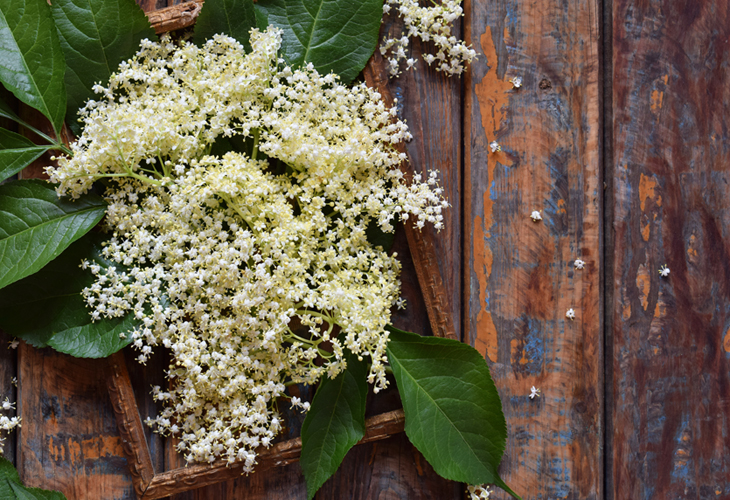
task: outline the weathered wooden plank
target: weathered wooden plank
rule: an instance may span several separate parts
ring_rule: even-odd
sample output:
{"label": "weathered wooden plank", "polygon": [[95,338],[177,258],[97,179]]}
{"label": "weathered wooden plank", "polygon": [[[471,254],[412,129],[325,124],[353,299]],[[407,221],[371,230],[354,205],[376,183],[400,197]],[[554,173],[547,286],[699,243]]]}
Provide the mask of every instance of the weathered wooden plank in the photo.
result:
{"label": "weathered wooden plank", "polygon": [[[730,498],[730,432],[727,427],[730,401],[730,157],[730,6],[725,0],[635,2],[627,0],[613,0],[613,112],[614,256],[612,380],[613,425],[608,435],[612,442],[608,498]],[[671,272],[665,279],[657,272],[665,263]]]}
{"label": "weathered wooden plank", "polygon": [[[469,40],[481,55],[466,80],[465,109],[465,267],[464,272],[465,336],[487,359],[503,402],[509,435],[501,472],[506,482],[525,499],[599,499],[602,495],[602,344],[599,291],[600,252],[599,241],[599,40],[600,9],[597,0],[517,2],[472,0],[466,7],[471,13],[466,26]],[[533,210],[541,211],[543,221],[534,223],[529,217]],[[531,385],[541,389],[541,398],[529,399]],[[515,90],[509,80],[521,76],[524,86]],[[578,257],[587,263],[582,271],[573,267]],[[490,153],[491,141],[500,143],[502,151]],[[566,319],[567,309],[575,309],[576,320]],[[507,498],[501,491],[493,497]]]}
{"label": "weathered wooden plank", "polygon": [[19,402],[18,409],[23,418],[23,427],[18,439],[17,464],[22,479],[29,486],[60,490],[70,499],[92,498],[122,500],[135,498],[112,408],[108,398],[104,374],[107,361],[80,359],[57,353],[49,349],[36,349],[21,342],[19,349]]}

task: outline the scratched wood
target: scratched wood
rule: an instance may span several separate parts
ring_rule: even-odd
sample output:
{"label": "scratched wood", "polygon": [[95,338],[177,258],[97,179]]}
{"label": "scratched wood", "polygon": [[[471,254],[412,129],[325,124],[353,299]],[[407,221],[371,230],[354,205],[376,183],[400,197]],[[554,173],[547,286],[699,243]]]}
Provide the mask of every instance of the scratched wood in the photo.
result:
{"label": "scratched wood", "polygon": [[[602,336],[600,327],[599,164],[599,46],[600,4],[597,0],[555,1],[471,1],[468,6],[467,37],[481,55],[465,80],[465,208],[464,331],[468,341],[485,355],[502,398],[509,434],[501,477],[524,499],[602,499]],[[523,87],[515,90],[509,80],[517,76],[523,78]],[[531,385],[541,389],[541,398],[529,399]],[[543,221],[534,223],[529,216],[533,210],[541,211]],[[577,270],[572,266],[577,257],[586,262],[585,269]],[[503,151],[491,153],[488,145],[496,140]],[[574,308],[576,320],[566,319],[566,311]],[[501,491],[494,498],[507,498]]]}
{"label": "scratched wood", "polygon": [[114,416],[108,397],[104,374],[107,362],[103,360],[78,359],[47,349],[37,349],[21,342],[18,354],[19,403],[18,409],[23,418],[23,426],[17,441],[17,466],[22,479],[29,486],[60,490],[70,499],[93,498],[115,500],[131,499],[135,497]]}
{"label": "scratched wood", "polygon": [[[608,434],[611,444],[608,498],[730,498],[730,432],[727,425],[730,406],[730,145],[730,8],[726,0],[636,2],[628,0],[613,0],[612,174],[614,193],[613,235],[614,267],[612,322],[612,425]],[[658,269],[666,263],[671,273],[665,278],[660,277]]]}

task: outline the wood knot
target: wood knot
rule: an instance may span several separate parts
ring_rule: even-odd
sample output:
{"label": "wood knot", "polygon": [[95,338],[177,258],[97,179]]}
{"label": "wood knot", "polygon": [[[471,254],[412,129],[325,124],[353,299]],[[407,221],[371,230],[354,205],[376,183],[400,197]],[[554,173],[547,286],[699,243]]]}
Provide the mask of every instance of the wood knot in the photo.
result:
{"label": "wood knot", "polygon": [[543,90],[551,89],[552,87],[551,83],[548,79],[544,78],[539,83],[539,88]]}

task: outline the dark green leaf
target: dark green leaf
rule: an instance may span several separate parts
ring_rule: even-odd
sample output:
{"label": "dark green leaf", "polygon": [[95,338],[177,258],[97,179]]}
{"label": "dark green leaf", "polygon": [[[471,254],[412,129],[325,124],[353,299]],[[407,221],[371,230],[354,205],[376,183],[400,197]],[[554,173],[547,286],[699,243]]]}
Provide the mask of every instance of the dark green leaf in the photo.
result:
{"label": "dark green leaf", "polygon": [[11,487],[16,496],[16,500],[65,500],[66,498],[61,492],[55,491],[44,490],[37,488],[26,488],[19,483],[10,482]]}
{"label": "dark green leaf", "polygon": [[106,211],[106,204],[99,196],[89,194],[76,201],[59,199],[54,189],[49,183],[39,180],[12,181],[0,186],[0,288],[36,272],[59,255],[73,242],[85,234],[100,221]]}
{"label": "dark green leaf", "polygon": [[252,0],[206,0],[196,22],[193,39],[196,44],[201,45],[216,34],[222,33],[232,37],[239,41],[247,51],[251,50],[249,30],[256,27],[256,16]]}
{"label": "dark green leaf", "polygon": [[59,256],[38,272],[0,290],[0,328],[10,334],[23,339],[37,347],[50,346],[59,351],[78,357],[96,358],[109,356],[129,344],[132,338],[120,339],[119,334],[131,331],[138,323],[131,314],[119,319],[101,319],[93,323],[81,291],[95,282],[92,272],[79,268],[82,260],[94,261],[105,269],[112,264],[101,256],[103,236],[93,231],[72,244]]}
{"label": "dark green leaf", "polygon": [[139,48],[140,41],[145,38],[157,41],[157,37],[145,14],[133,0],[52,0],[52,10],[67,65],[65,76],[68,99],[68,115],[71,129],[78,134],[80,128],[77,119],[77,113],[87,100],[95,96],[92,88],[96,82],[105,84],[121,62],[132,57]]}
{"label": "dark green leaf", "polygon": [[335,473],[349,449],[363,437],[365,432],[365,407],[367,395],[366,366],[365,361],[358,361],[357,356],[350,354],[347,359],[347,369],[334,379],[325,378],[321,381],[301,430],[302,448],[300,463],[306,480],[308,500],[312,499],[324,482]]}
{"label": "dark green leaf", "polygon": [[0,498],[4,500],[66,500],[66,497],[61,493],[57,491],[52,491],[35,488],[26,488],[22,485],[18,473],[11,462],[0,456]]}
{"label": "dark green leaf", "polygon": [[389,327],[390,337],[388,356],[403,404],[405,416],[405,430],[410,440],[439,474],[444,478],[469,484],[495,484],[517,497],[499,477],[497,471],[505,446],[507,430],[499,396],[484,358],[472,347],[454,340],[421,336]]}
{"label": "dark green leaf", "polygon": [[269,23],[283,29],[282,46],[282,54],[287,63],[296,68],[310,61],[320,73],[336,72],[344,83],[348,83],[354,79],[364,67],[374,51],[378,40],[383,4],[382,0],[260,0],[255,6],[264,12],[263,18],[267,18]]}
{"label": "dark green leaf", "polygon": [[66,107],[66,96],[64,82],[65,64],[64,59],[48,3],[44,0],[0,0],[0,80],[18,99],[43,113],[50,120],[57,136],[63,123]]}
{"label": "dark green leaf", "polygon": [[7,179],[21,170],[38,158],[49,149],[49,146],[38,146],[28,139],[16,133],[4,129],[0,129],[0,181]]}

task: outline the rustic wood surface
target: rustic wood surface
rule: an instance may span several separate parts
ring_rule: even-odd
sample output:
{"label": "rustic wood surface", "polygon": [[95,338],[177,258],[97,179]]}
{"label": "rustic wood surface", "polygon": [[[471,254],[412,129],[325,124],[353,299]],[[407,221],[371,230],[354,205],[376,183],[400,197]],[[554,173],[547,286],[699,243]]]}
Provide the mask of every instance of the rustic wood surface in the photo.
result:
{"label": "rustic wood surface", "polygon": [[[526,499],[599,499],[730,498],[730,263],[730,10],[725,0],[577,1],[466,0],[464,32],[481,57],[465,77],[448,79],[424,68],[387,83],[415,135],[407,150],[418,170],[439,169],[452,206],[435,252],[456,323],[455,333],[485,354],[502,397],[510,436],[501,472],[507,483]],[[9,339],[0,332],[0,395],[17,401],[24,427],[7,439],[5,455],[15,462],[28,485],[64,490],[69,499],[136,499],[104,379],[105,362],[78,359],[22,345],[16,350],[4,349]],[[353,448],[338,472],[319,492],[317,499],[455,499],[463,497],[463,486],[440,479],[403,435]],[[307,493],[298,463],[172,496],[173,500],[234,499],[304,499]],[[403,283],[410,312],[395,317],[397,326],[419,332],[431,331],[404,232],[400,230],[394,246],[404,259]],[[136,402],[144,416],[156,413],[148,386],[161,383],[162,357],[130,371]],[[170,444],[144,428],[155,472],[182,465]],[[369,415],[398,408],[398,397],[392,391],[375,399]],[[185,23],[186,6],[156,14],[164,23]],[[182,3],[170,0],[138,0],[148,11]],[[542,210],[543,221],[535,224],[528,218],[531,210]],[[524,87],[514,91],[508,79],[521,75]],[[504,151],[491,155],[488,144],[498,140]],[[531,385],[541,388],[541,398],[528,399]],[[572,268],[576,257],[587,262],[583,271]],[[672,271],[666,279],[658,275],[663,263]],[[575,322],[564,318],[568,307],[576,310]],[[605,145],[599,138],[605,122]],[[393,22],[383,29],[398,32]],[[605,239],[600,221],[607,221]]]}
{"label": "rustic wood surface", "polygon": [[[613,498],[730,498],[730,309],[730,6],[725,0],[635,2],[628,0],[613,0],[613,127],[613,258],[612,363],[609,494]],[[671,273],[663,279],[657,270],[666,263]]]}
{"label": "rustic wood surface", "polygon": [[[599,58],[600,4],[597,0],[521,2],[467,2],[469,40],[482,55],[465,78],[465,208],[464,331],[468,341],[485,355],[502,398],[509,436],[501,471],[503,479],[526,500],[564,498],[589,500],[602,498],[602,334],[600,326],[600,269]],[[541,211],[543,221],[533,222],[529,216],[533,210]],[[529,399],[531,385],[542,390],[539,398]],[[523,86],[515,90],[509,79],[521,76]],[[574,270],[574,260],[579,258],[586,262],[584,270]],[[496,140],[503,150],[492,153],[488,144]],[[575,321],[565,318],[570,308],[575,310]],[[492,496],[501,500],[508,496],[500,491]]]}

